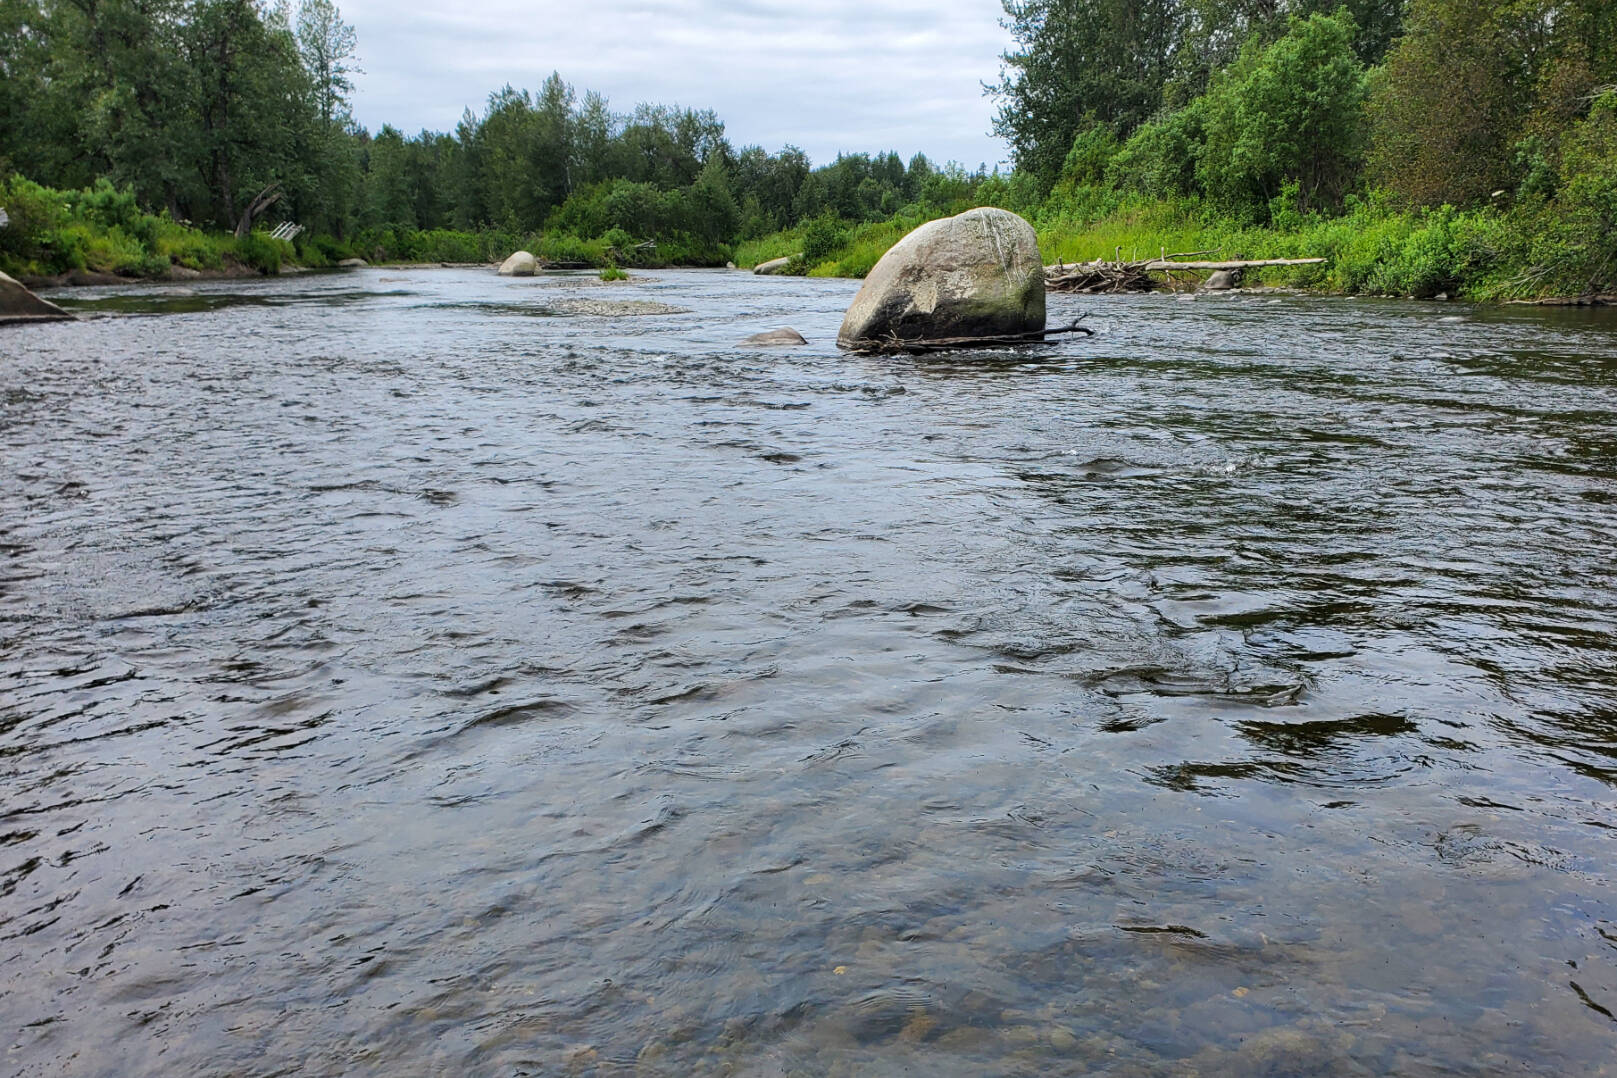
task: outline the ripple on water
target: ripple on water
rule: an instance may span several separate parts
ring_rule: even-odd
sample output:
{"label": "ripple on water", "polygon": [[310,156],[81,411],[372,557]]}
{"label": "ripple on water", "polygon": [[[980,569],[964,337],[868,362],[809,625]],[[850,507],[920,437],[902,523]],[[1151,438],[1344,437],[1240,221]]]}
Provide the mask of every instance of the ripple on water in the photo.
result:
{"label": "ripple on water", "polygon": [[[1607,865],[1617,822],[1611,559],[1617,330],[1597,317],[1404,304],[1294,298],[1051,297],[1053,320],[1087,314],[1100,333],[1049,348],[911,359],[841,356],[831,343],[855,283],[674,270],[610,288],[586,274],[515,283],[480,270],[388,271],[160,289],[90,289],[69,298],[94,319],[9,333],[0,393],[0,873],[0,1009],[13,1068],[35,1075],[261,1072],[1134,1074],[1609,1073],[1617,1046],[1617,922]],[[812,342],[790,354],[735,351],[737,339],[787,323]]]}

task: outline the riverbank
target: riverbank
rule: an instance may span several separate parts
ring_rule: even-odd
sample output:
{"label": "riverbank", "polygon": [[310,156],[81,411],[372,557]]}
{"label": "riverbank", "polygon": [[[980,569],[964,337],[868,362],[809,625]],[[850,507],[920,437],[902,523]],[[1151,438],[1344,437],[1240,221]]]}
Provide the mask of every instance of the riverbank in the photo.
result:
{"label": "riverbank", "polygon": [[443,265],[495,265],[519,248],[533,252],[542,263],[596,268],[726,264],[731,249],[679,243],[647,244],[616,228],[588,240],[563,232],[536,233],[494,228],[471,230],[370,228],[345,237],[303,232],[286,241],[259,230],[240,237],[141,210],[130,191],[117,189],[105,180],[81,190],[52,189],[15,175],[0,184],[0,204],[7,216],[0,228],[0,270],[33,288],[109,284],[131,281],[175,281],[275,275],[284,270],[327,269],[356,258],[372,264]]}
{"label": "riverbank", "polygon": [[594,268],[738,265],[745,269],[775,258],[794,257],[794,271],[813,277],[863,278],[890,247],[921,223],[984,203],[1012,209],[1032,222],[1047,264],[1192,255],[1228,260],[1324,258],[1319,265],[1266,267],[1247,274],[1248,285],[1297,289],[1318,294],[1462,298],[1475,301],[1598,305],[1611,302],[1612,281],[1589,278],[1565,225],[1542,207],[1418,210],[1398,207],[1381,194],[1348,199],[1343,212],[1301,214],[1279,207],[1264,226],[1230,219],[1199,199],[1152,199],[1094,187],[1062,187],[1032,204],[1018,198],[1016,185],[991,179],[954,204],[911,204],[884,220],[854,223],[827,212],[786,230],[726,246],[641,243],[619,228],[587,240],[566,232],[522,233],[506,230],[369,230],[344,238],[304,233],[287,242],[258,231],[239,238],[141,211],[131,195],[104,182],[80,191],[52,190],[15,176],[0,188],[10,221],[0,229],[0,268],[31,288],[248,277],[331,268],[351,259],[407,266],[496,264],[516,249],[531,250],[542,262]]}
{"label": "riverbank", "polygon": [[[1228,219],[1198,199],[1153,200],[1095,188],[1060,189],[1041,202],[1019,205],[1010,197],[1000,203],[1026,217],[1034,226],[1046,264],[1196,255],[1224,259],[1326,259],[1321,265],[1260,268],[1247,274],[1250,285],[1291,288],[1319,294],[1433,298],[1441,296],[1488,302],[1532,302],[1589,305],[1611,302],[1610,282],[1587,280],[1565,254],[1566,232],[1535,206],[1459,211],[1447,206],[1432,210],[1399,208],[1383,195],[1349,199],[1342,214],[1277,213],[1269,226],[1259,226]],[[736,262],[744,268],[777,257],[800,256],[800,270],[810,276],[863,277],[888,248],[925,218],[900,214],[886,221],[855,225],[822,219],[738,246]]]}

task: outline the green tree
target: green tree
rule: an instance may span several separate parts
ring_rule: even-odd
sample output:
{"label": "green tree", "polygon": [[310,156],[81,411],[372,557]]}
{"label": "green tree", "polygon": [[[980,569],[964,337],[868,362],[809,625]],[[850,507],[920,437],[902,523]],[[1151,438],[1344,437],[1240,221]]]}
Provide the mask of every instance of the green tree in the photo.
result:
{"label": "green tree", "polygon": [[1563,276],[1585,291],[1593,292],[1617,286],[1617,90],[1608,90],[1597,97],[1587,116],[1566,131],[1561,149],[1561,193],[1555,209],[1567,241],[1555,257],[1566,259]]}
{"label": "green tree", "polygon": [[1287,33],[1265,49],[1252,42],[1233,66],[1217,78],[1206,99],[1205,140],[1196,171],[1200,187],[1216,202],[1261,217],[1288,180],[1298,184],[1299,211],[1338,204],[1357,174],[1364,147],[1364,108],[1368,91],[1365,70],[1353,51],[1354,23],[1345,8],[1332,15],[1293,20]]}
{"label": "green tree", "polygon": [[194,95],[191,104],[197,125],[194,152],[188,154],[194,173],[207,188],[206,208],[197,206],[192,215],[210,217],[222,227],[232,227],[259,192],[277,182],[296,189],[310,186],[305,158],[299,153],[300,138],[310,121],[308,107],[311,97],[291,28],[283,16],[269,20],[256,0],[195,0],[182,45]]}
{"label": "green tree", "polygon": [[1498,17],[1498,6],[1477,4],[1469,0],[1413,0],[1407,33],[1393,51],[1372,102],[1373,142],[1371,165],[1374,177],[1417,204],[1474,203],[1509,182],[1511,171],[1509,147],[1525,109],[1525,88],[1520,85],[1520,58],[1508,59],[1508,36]]}
{"label": "green tree", "polygon": [[1162,102],[1162,88],[1174,71],[1184,12],[1179,0],[1004,0],[1005,22],[1018,46],[1003,55],[1000,83],[986,89],[1000,100],[993,131],[1008,141],[1018,168],[1035,173],[1047,189],[1056,179],[1075,136],[1086,127],[1102,124],[1124,135],[1157,111]]}
{"label": "green tree", "polygon": [[363,72],[356,64],[357,37],[351,25],[343,21],[336,5],[330,0],[301,0],[296,21],[296,36],[299,55],[313,92],[315,105],[323,126],[341,128],[350,118],[350,95],[354,88],[351,75]]}
{"label": "green tree", "polygon": [[363,221],[366,226],[376,228],[416,229],[422,223],[417,219],[409,165],[409,148],[401,133],[385,123],[381,130],[371,139],[366,153],[363,204]]}

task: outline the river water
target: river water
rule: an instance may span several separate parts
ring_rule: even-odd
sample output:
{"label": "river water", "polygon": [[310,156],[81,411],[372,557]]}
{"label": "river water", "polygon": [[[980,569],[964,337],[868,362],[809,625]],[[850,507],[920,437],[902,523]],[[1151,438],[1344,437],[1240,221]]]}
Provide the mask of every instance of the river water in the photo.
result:
{"label": "river water", "polygon": [[[856,283],[672,270],[611,287],[584,275],[501,280],[482,270],[374,270],[268,281],[73,291],[82,323],[7,329],[0,342],[0,1014],[5,1071],[19,1075],[1353,1075],[1617,1074],[1617,320],[1591,314],[1281,296],[1051,297],[1052,325],[1083,313],[1097,333],[1038,350],[896,359],[840,355],[831,342]],[[786,324],[808,336],[806,349],[742,349],[740,338]]]}

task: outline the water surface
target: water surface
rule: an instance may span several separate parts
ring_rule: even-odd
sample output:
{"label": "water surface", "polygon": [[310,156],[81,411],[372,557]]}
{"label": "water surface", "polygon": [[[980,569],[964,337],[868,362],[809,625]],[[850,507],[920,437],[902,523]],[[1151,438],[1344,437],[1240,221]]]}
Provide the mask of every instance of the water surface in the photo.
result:
{"label": "water surface", "polygon": [[[1083,314],[1098,333],[1043,349],[902,359],[839,355],[832,339],[856,283],[675,270],[610,287],[581,274],[511,281],[473,270],[377,270],[258,282],[72,291],[82,323],[8,329],[0,339],[0,1015],[7,1070],[20,1075],[248,1074],[1617,1075],[1617,635],[1617,321],[1594,314],[1268,296],[1051,298],[1052,324]],[[737,340],[786,324],[810,338],[807,349],[740,349]],[[619,318],[586,313],[625,298],[642,307]]]}

